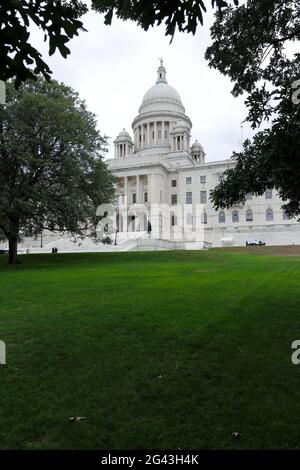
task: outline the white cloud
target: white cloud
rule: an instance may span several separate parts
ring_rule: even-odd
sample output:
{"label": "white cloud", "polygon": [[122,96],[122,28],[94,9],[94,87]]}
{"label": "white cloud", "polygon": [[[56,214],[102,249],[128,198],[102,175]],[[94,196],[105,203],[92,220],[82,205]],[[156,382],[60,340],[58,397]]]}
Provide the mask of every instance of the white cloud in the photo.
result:
{"label": "white cloud", "polygon": [[[247,113],[242,99],[236,99],[230,93],[232,85],[228,79],[222,76],[215,70],[209,69],[204,57],[205,50],[210,43],[209,26],[213,19],[211,14],[206,15],[204,27],[199,26],[197,34],[193,36],[178,33],[170,46],[170,39],[164,35],[164,27],[152,28],[147,33],[134,23],[114,19],[112,26],[105,26],[103,16],[90,11],[84,18],[84,24],[88,32],[82,32],[79,37],[72,40],[69,46],[72,52],[66,61],[57,54],[49,59],[46,45],[42,43],[42,35],[33,28],[32,39],[38,47],[43,50],[46,60],[52,69],[54,78],[71,86],[80,93],[81,97],[86,100],[89,109],[97,115],[100,132],[111,137],[109,156],[113,156],[113,140],[123,127],[131,132],[131,123],[138,112],[144,93],[155,83],[159,57],[163,57],[167,72],[168,82],[177,89],[182,98],[187,114],[193,122],[192,136],[203,144],[209,161],[226,159],[230,157],[233,150],[238,150],[241,138],[240,125]],[[244,137],[253,135],[247,123],[244,127]]]}

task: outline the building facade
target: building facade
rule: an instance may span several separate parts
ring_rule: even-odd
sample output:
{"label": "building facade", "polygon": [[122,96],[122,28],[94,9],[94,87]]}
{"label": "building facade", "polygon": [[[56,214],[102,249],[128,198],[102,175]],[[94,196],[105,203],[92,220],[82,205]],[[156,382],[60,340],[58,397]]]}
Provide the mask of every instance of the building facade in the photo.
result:
{"label": "building facade", "polygon": [[146,92],[138,113],[132,124],[133,139],[127,131],[123,130],[114,141],[116,157],[108,161],[108,166],[117,178],[118,182],[116,189],[116,223],[120,238],[150,238],[154,240],[176,241],[186,248],[199,248],[203,242],[212,246],[245,245],[246,241],[259,240],[269,245],[300,244],[300,224],[294,219],[290,220],[282,209],[283,203],[274,190],[267,190],[264,196],[258,197],[248,194],[245,205],[232,207],[228,210],[215,211],[209,197],[212,189],[221,181],[226,170],[234,166],[233,160],[207,161],[203,146],[196,140],[191,146],[191,136],[192,122],[186,113],[179,94],[167,81],[165,68],[162,61],[157,73],[156,84]]}

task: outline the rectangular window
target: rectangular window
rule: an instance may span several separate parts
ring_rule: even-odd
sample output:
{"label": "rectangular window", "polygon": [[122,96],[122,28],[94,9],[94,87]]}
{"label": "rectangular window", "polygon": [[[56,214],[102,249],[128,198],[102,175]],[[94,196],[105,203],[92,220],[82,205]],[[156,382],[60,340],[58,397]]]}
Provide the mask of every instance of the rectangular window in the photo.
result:
{"label": "rectangular window", "polygon": [[173,187],[177,187],[177,180],[172,180],[171,185]]}
{"label": "rectangular window", "polygon": [[165,131],[164,135],[166,140],[168,137],[168,131]]}
{"label": "rectangular window", "polygon": [[247,201],[248,200],[252,200],[253,196],[253,194],[251,193],[247,193],[245,197]]}
{"label": "rectangular window", "polygon": [[147,203],[148,201],[148,194],[146,191],[144,194],[144,202]]}
{"label": "rectangular window", "polygon": [[218,173],[217,177],[218,181],[218,183],[220,183],[224,181],[224,174],[222,173]]}
{"label": "rectangular window", "polygon": [[200,183],[205,184],[206,182],[206,175],[201,175],[200,178]]}
{"label": "rectangular window", "polygon": [[176,205],[177,203],[177,194],[172,194],[171,197],[171,203],[172,205]]}
{"label": "rectangular window", "polygon": [[188,185],[192,184],[192,177],[186,177],[186,184]]}
{"label": "rectangular window", "polygon": [[192,204],[192,192],[187,192],[186,195],[186,204]]}
{"label": "rectangular window", "polygon": [[136,195],[137,194],[133,193],[132,198],[132,202],[135,203],[136,203]]}
{"label": "rectangular window", "polygon": [[265,199],[272,199],[272,189],[267,189],[265,192]]}
{"label": "rectangular window", "polygon": [[246,211],[246,221],[248,222],[252,222],[253,220],[253,214],[252,209],[251,211],[250,209]]}
{"label": "rectangular window", "polygon": [[200,202],[201,204],[205,204],[207,201],[207,191],[201,191],[200,194]]}

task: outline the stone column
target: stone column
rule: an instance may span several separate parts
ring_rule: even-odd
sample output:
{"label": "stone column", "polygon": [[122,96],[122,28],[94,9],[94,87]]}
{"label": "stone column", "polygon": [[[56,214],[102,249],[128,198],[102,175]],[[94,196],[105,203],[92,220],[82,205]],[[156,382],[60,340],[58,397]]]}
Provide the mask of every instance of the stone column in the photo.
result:
{"label": "stone column", "polygon": [[128,178],[126,175],[124,178],[124,188],[125,200],[125,204],[128,205]]}
{"label": "stone column", "polygon": [[159,202],[158,191],[156,191],[156,187],[155,185],[156,181],[155,174],[153,173],[149,175],[150,177],[150,182],[148,176],[148,193],[150,193],[150,196],[148,195],[150,203],[157,203]]}
{"label": "stone column", "polygon": [[164,137],[165,131],[165,123],[163,120],[162,122],[161,126],[162,124],[161,133],[162,137],[161,139],[162,145],[165,141],[165,135]]}
{"label": "stone column", "polygon": [[136,199],[137,203],[140,203],[140,178],[138,174],[136,177],[136,195],[137,193]]}
{"label": "stone column", "polygon": [[151,145],[150,130],[150,124],[148,121],[147,126],[147,146],[150,146]]}
{"label": "stone column", "polygon": [[153,172],[152,174],[148,175],[148,190],[150,206],[151,211],[149,215],[152,229],[151,234],[151,238],[155,239],[159,238],[159,212],[160,214],[159,207],[160,207],[159,202],[159,192],[157,187],[156,189],[156,176]]}
{"label": "stone column", "polygon": [[122,212],[123,218],[123,232],[128,232],[128,214],[127,209],[126,207],[125,211]]}
{"label": "stone column", "polygon": [[154,126],[154,145],[157,145],[158,143],[158,136],[157,125],[157,121],[155,121]]}
{"label": "stone column", "polygon": [[152,195],[152,174],[148,174],[147,177],[148,196],[148,202],[151,203],[152,203],[153,200]]}

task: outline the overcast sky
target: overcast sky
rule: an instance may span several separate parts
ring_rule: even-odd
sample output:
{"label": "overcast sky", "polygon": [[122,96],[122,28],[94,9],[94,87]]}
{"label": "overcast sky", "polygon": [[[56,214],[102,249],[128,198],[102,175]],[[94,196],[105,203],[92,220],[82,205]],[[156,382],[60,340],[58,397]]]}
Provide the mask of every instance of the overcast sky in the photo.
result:
{"label": "overcast sky", "polygon": [[[195,36],[177,33],[171,45],[170,39],[164,36],[164,27],[157,27],[145,32],[134,23],[120,21],[114,18],[112,26],[104,25],[103,15],[90,12],[84,18],[84,24],[88,32],[84,32],[70,42],[71,55],[66,61],[57,53],[52,58],[46,57],[47,46],[41,44],[42,38],[35,30],[32,34],[33,40],[45,54],[46,60],[52,69],[54,78],[71,86],[86,100],[88,108],[96,114],[100,131],[110,137],[109,157],[113,157],[113,140],[124,127],[132,134],[131,124],[136,115],[145,93],[156,81],[160,56],[164,59],[168,83],[177,89],[182,99],[187,115],[193,120],[192,140],[198,139],[202,144],[206,152],[208,161],[221,160],[230,157],[233,150],[239,150],[241,143],[241,124],[247,113],[242,99],[234,98],[231,94],[232,85],[229,80],[207,66],[204,56],[206,48],[210,43],[209,29],[213,20],[212,13],[205,15],[205,24],[203,28],[199,25],[198,32]],[[243,129],[244,138],[253,135],[250,126],[246,122]]]}

